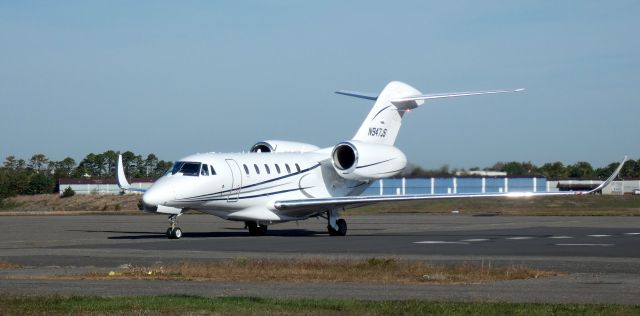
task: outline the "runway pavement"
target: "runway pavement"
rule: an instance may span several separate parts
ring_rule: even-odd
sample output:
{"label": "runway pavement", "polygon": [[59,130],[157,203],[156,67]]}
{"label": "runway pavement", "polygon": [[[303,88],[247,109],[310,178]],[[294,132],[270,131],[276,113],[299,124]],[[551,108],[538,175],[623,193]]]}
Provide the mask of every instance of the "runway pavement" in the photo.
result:
{"label": "runway pavement", "polygon": [[[181,261],[247,257],[293,258],[297,257],[350,258],[391,257],[417,259],[446,264],[467,261],[481,261],[497,265],[523,264],[532,267],[573,273],[569,277],[511,282],[501,282],[489,285],[430,286],[420,288],[430,291],[417,291],[411,286],[351,285],[320,284],[312,287],[333,287],[324,293],[330,296],[378,299],[385,298],[408,298],[474,300],[481,292],[483,299],[517,301],[558,301],[558,290],[563,289],[567,301],[640,303],[640,281],[640,217],[544,217],[448,215],[396,214],[346,217],[349,227],[348,237],[331,237],[326,232],[326,220],[312,220],[270,226],[268,236],[255,237],[247,235],[242,223],[225,221],[208,215],[186,215],[179,218],[179,225],[185,233],[181,240],[168,240],[163,234],[168,224],[166,217],[154,215],[126,216],[0,216],[0,225],[3,237],[0,243],[0,260],[16,263],[27,268],[0,271],[0,292],[11,291],[47,293],[49,289],[67,289],[70,295],[104,291],[105,295],[127,294],[122,285],[128,281],[86,282],[85,287],[95,283],[94,290],[72,290],[83,288],[73,282],[26,280],[37,276],[103,268],[110,269],[127,264],[140,265]],[[174,287],[205,295],[223,295],[220,290],[235,285],[226,283],[204,283]],[[129,281],[128,290],[143,287],[145,294],[166,293],[171,287],[153,286],[153,281],[143,285]],[[260,290],[264,284],[243,283],[237,293],[243,295],[271,296]],[[272,285],[280,288],[280,293],[296,296],[306,293],[300,285],[284,284]],[[349,288],[356,286],[368,291],[355,291]],[[555,291],[543,290],[552,285]],[[514,292],[525,293],[517,298]]]}

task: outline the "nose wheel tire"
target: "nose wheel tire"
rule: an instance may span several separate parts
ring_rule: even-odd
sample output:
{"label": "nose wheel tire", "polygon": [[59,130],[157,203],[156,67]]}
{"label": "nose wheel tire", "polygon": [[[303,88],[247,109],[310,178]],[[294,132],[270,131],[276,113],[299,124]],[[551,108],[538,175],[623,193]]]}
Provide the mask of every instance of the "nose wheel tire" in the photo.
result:
{"label": "nose wheel tire", "polygon": [[182,232],[180,228],[178,227],[174,227],[176,228],[169,228],[166,233],[167,233],[167,237],[170,239],[180,239],[182,236]]}
{"label": "nose wheel tire", "polygon": [[171,215],[168,218],[170,222],[170,227],[167,229],[166,234],[169,239],[178,239],[182,237],[182,230],[178,227],[176,226],[177,222],[177,217],[181,215],[183,213]]}
{"label": "nose wheel tire", "polygon": [[345,236],[347,232],[347,224],[345,220],[343,219],[339,219],[335,222],[338,227],[338,229],[337,230],[330,226],[329,224],[327,227],[330,236]]}

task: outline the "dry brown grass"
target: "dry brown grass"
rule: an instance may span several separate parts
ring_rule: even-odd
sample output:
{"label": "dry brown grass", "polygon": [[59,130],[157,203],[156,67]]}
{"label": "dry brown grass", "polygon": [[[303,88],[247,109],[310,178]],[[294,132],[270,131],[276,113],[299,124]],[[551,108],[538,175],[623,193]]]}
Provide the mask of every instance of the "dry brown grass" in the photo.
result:
{"label": "dry brown grass", "polygon": [[14,207],[0,211],[0,215],[50,215],[85,214],[140,214],[137,205],[141,195],[128,194],[126,195],[77,195],[66,198],[61,198],[56,194],[44,194],[42,195],[20,196],[9,198],[7,202]]}
{"label": "dry brown grass", "polygon": [[0,269],[14,269],[19,268],[19,265],[9,262],[4,261],[0,261]]}
{"label": "dry brown grass", "polygon": [[[490,213],[506,215],[543,215],[566,216],[640,216],[640,196],[600,196],[591,196],[563,197],[542,197],[525,199],[491,198],[411,201],[395,203],[382,203],[351,209],[344,213],[345,216],[388,213],[450,213],[457,210],[462,214],[475,214]],[[0,215],[65,215],[88,214],[140,214],[137,205],[141,195],[130,194],[124,195],[77,195],[67,198],[61,198],[55,194],[48,195],[20,196],[5,200],[5,207],[0,210]]]}
{"label": "dry brown grass", "polygon": [[141,279],[164,280],[221,281],[269,281],[292,282],[352,282],[418,284],[425,283],[436,284],[473,283],[545,277],[561,275],[557,272],[541,271],[520,266],[502,267],[495,267],[490,264],[477,264],[467,263],[449,266],[445,265],[434,265],[420,261],[372,258],[367,260],[336,260],[314,259],[292,260],[252,259],[239,259],[211,262],[184,262],[167,266],[133,267],[119,272],[83,274],[80,278],[99,279]]}
{"label": "dry brown grass", "polygon": [[505,215],[558,216],[640,216],[640,196],[636,195],[614,196],[594,195],[576,196],[521,198],[488,198],[412,201],[393,203],[383,203],[352,209],[343,214],[348,215],[373,214],[380,213],[450,213],[457,210],[460,214],[476,214],[489,213]]}

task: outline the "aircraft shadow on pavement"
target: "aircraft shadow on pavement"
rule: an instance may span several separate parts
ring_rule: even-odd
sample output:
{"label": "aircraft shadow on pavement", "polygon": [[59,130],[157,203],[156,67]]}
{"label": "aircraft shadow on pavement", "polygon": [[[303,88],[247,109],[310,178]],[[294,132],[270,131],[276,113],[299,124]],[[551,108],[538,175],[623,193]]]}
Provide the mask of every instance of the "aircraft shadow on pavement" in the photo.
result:
{"label": "aircraft shadow on pavement", "polygon": [[[379,234],[375,233],[363,233],[353,234],[350,236],[365,237],[395,237],[434,238],[443,238],[447,240],[454,238],[486,238],[490,240],[498,240],[510,237],[522,237],[545,238],[552,236],[552,234],[524,232],[518,233],[509,231],[505,232],[499,230],[497,231],[479,231],[467,233],[462,232],[448,233],[439,232],[407,233]],[[183,232],[182,238],[202,238],[245,237],[249,238],[254,237],[321,237],[328,236],[327,231],[318,231],[303,229],[277,229],[269,230],[265,236],[251,236],[246,229],[227,227],[220,231],[193,231]],[[114,230],[68,230],[71,231],[93,233],[111,233],[120,235],[108,236],[107,239],[118,240],[168,239],[166,235],[163,231],[136,231]]]}
{"label": "aircraft shadow on pavement", "polygon": [[[165,232],[133,231],[103,230],[76,230],[79,231],[89,233],[102,233],[125,234],[127,235],[108,236],[107,239],[120,240],[153,239],[167,239]],[[205,238],[228,237],[256,237],[251,235],[244,229],[226,228],[227,231],[195,232],[184,232],[182,238]],[[265,236],[288,237],[307,237],[328,235],[327,233],[302,229],[284,229],[280,230],[269,230]]]}
{"label": "aircraft shadow on pavement", "polygon": [[124,236],[110,236],[106,239],[146,239],[163,238],[167,238],[165,234],[161,232],[137,231],[129,231],[107,230],[67,230],[70,231],[90,233],[103,233],[126,234],[131,234]]}

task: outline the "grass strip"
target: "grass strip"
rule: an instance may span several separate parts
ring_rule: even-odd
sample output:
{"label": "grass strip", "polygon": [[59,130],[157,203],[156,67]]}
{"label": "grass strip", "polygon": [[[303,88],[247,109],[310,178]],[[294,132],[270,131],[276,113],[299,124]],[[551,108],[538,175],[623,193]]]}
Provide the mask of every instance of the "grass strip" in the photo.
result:
{"label": "grass strip", "polygon": [[4,202],[4,207],[0,207],[0,215],[68,215],[91,214],[140,214],[137,204],[140,200],[140,195],[131,194],[121,195],[100,195],[96,194],[82,195],[77,195],[67,198],[62,198],[57,194],[40,194],[36,195],[24,195],[8,198]]}
{"label": "grass strip", "polygon": [[372,301],[321,299],[280,299],[229,297],[209,298],[193,296],[109,297],[73,297],[1,296],[0,301],[0,315],[46,315],[79,314],[108,314],[129,315],[152,314],[206,314],[229,315],[335,315],[339,314],[358,315],[635,315],[640,314],[640,305],[607,305],[484,303],[429,302],[416,300],[398,301]]}
{"label": "grass strip", "polygon": [[436,265],[421,261],[411,260],[399,260],[392,258],[375,258],[359,260],[333,260],[313,258],[289,260],[241,258],[208,262],[183,262],[174,264],[145,267],[132,267],[127,269],[106,273],[89,273],[75,277],[94,279],[134,279],[214,281],[271,281],[294,282],[357,282],[411,284],[442,284],[475,283],[547,277],[561,275],[557,272],[543,271],[520,266],[497,267],[489,263],[464,263],[456,265]]}

